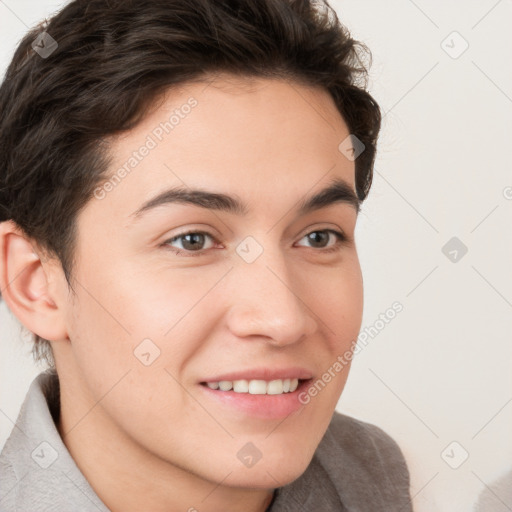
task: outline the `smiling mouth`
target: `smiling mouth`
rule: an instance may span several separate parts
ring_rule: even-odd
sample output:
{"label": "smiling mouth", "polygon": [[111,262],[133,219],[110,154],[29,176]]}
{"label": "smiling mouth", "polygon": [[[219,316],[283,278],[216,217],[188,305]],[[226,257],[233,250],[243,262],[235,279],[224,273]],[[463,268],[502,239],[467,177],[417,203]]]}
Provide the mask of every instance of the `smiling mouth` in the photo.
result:
{"label": "smiling mouth", "polygon": [[213,390],[224,391],[230,391],[241,394],[262,395],[280,395],[295,392],[300,385],[311,379],[301,379],[293,378],[291,379],[279,379],[267,381],[255,379],[251,380],[239,380],[229,381],[225,380],[221,381],[201,382],[200,384]]}

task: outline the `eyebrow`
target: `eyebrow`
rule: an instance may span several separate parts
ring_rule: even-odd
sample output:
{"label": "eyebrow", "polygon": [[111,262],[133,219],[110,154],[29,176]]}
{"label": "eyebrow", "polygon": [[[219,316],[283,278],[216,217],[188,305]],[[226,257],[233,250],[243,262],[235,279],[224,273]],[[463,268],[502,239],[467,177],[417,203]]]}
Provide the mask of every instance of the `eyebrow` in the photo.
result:
{"label": "eyebrow", "polygon": [[[160,206],[176,203],[189,204],[203,208],[227,212],[240,216],[246,215],[249,211],[246,205],[238,198],[223,193],[219,193],[198,189],[191,189],[180,187],[166,190],[147,201],[129,216],[137,220],[146,212]],[[297,209],[299,215],[304,215],[336,203],[348,204],[359,214],[361,202],[349,184],[339,178],[334,178],[327,187],[312,195],[306,197],[299,201]]]}

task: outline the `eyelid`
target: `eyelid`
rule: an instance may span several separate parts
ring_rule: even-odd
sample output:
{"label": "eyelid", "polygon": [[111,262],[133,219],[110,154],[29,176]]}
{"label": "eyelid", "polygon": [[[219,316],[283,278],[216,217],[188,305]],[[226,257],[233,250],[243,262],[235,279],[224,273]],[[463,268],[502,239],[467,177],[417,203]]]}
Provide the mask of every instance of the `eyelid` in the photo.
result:
{"label": "eyelid", "polygon": [[344,230],[340,228],[337,224],[329,223],[319,223],[314,225],[306,228],[298,238],[301,239],[305,236],[311,233],[319,231],[323,231],[327,232],[338,233],[348,240],[348,236],[346,235]]}
{"label": "eyelid", "polygon": [[173,241],[178,238],[180,238],[190,234],[203,234],[209,236],[214,239],[215,239],[214,235],[206,231],[203,231],[199,229],[190,229],[192,230],[185,231],[181,233],[179,233],[167,239],[166,242]]}

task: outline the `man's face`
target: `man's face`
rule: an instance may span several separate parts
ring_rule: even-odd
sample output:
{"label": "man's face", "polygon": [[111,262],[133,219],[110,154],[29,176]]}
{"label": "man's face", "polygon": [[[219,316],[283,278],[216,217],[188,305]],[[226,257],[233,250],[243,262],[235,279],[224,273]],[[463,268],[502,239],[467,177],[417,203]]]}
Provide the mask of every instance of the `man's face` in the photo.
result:
{"label": "man's face", "polygon": [[[228,485],[272,488],[292,481],[305,470],[328,425],[348,375],[348,365],[342,369],[304,406],[297,396],[319,379],[352,344],[360,330],[363,300],[362,279],[354,238],[357,212],[348,199],[300,212],[302,203],[339,179],[355,194],[354,163],[337,149],[350,133],[327,92],[277,80],[255,80],[249,88],[225,77],[212,83],[195,83],[170,92],[137,127],[112,142],[111,175],[136,156],[110,185],[102,187],[79,214],[74,288],[77,294],[65,313],[70,343],[53,343],[62,389],[74,398],[61,402],[76,431],[95,421],[96,429],[114,432],[132,447],[200,477]],[[199,205],[185,201],[164,203],[135,214],[149,200],[167,190],[177,188],[223,194],[239,201],[246,212],[217,208],[221,201]],[[262,392],[268,384],[249,381],[273,381],[270,395],[218,390],[214,382],[247,380],[252,391]],[[287,379],[300,378],[296,391],[280,392]],[[339,240],[335,232],[343,233],[345,240]],[[236,389],[245,390],[243,381]]]}

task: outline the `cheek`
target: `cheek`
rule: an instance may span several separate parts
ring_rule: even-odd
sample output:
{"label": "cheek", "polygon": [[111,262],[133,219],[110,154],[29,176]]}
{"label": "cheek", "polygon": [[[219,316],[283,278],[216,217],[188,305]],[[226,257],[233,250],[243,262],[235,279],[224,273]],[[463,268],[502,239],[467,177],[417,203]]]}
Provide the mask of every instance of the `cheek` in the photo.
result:
{"label": "cheek", "polygon": [[208,337],[208,316],[213,314],[211,301],[202,300],[220,277],[187,269],[177,269],[167,274],[142,267],[137,268],[120,263],[113,265],[108,261],[123,261],[118,258],[95,259],[89,254],[78,278],[79,283],[86,283],[87,289],[81,286],[77,288],[78,295],[72,310],[69,327],[73,356],[94,395],[101,396],[116,380],[129,371],[130,380],[135,383],[140,378],[131,398],[145,400],[158,379],[165,379],[172,384],[172,377],[165,372],[166,368],[175,378],[180,378],[187,363],[200,348],[202,341]]}
{"label": "cheek", "polygon": [[86,389],[82,391],[89,396],[96,403],[131,367],[132,346],[134,341],[126,325],[122,310],[117,302],[110,297],[109,293],[112,289],[97,289],[88,281],[87,286],[87,292],[81,289],[74,306],[68,326],[71,350],[70,355],[73,359],[73,365],[78,371]]}
{"label": "cheek", "polygon": [[331,341],[330,345],[337,353],[344,352],[357,337],[361,326],[363,310],[363,285],[361,271],[358,260],[354,257],[342,268],[338,271],[330,273],[323,281],[322,287],[314,294],[315,300],[315,310],[325,325],[326,336]]}

